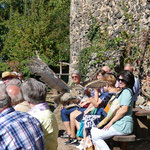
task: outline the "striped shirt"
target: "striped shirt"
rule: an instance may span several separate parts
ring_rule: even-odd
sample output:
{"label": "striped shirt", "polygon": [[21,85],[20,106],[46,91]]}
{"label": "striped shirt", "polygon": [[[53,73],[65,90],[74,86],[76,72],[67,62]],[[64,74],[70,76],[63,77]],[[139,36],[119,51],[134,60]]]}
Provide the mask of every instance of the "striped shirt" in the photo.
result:
{"label": "striped shirt", "polygon": [[4,110],[0,113],[0,149],[3,150],[5,149],[10,150],[45,150],[45,146],[44,137],[43,133],[42,128],[38,120],[30,115],[24,112],[15,111],[12,107],[11,107]]}

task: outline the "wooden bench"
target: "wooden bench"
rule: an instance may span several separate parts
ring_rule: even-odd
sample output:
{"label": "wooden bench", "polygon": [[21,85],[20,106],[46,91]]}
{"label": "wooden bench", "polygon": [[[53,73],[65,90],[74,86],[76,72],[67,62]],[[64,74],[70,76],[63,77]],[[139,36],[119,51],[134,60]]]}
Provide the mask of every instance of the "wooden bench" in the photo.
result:
{"label": "wooden bench", "polygon": [[142,108],[137,107],[133,109],[133,113],[134,112],[136,116],[150,116],[150,110],[140,109]]}
{"label": "wooden bench", "polygon": [[127,150],[128,142],[132,142],[136,140],[136,136],[133,134],[129,135],[125,135],[119,136],[115,136],[112,138],[114,142],[114,145],[113,150]]}
{"label": "wooden bench", "polygon": [[150,119],[147,118],[147,116],[150,116],[150,110],[145,110],[137,107],[133,109],[133,113],[134,125],[134,134],[135,134],[137,138],[145,138],[150,137]]}
{"label": "wooden bench", "polygon": [[150,119],[147,119],[147,116],[150,116],[150,110],[146,110],[139,108],[135,108],[133,109],[134,115],[133,114],[134,126],[134,132],[133,132],[134,134],[123,136],[114,136],[112,139],[114,143],[114,145],[113,150],[127,150],[128,142],[134,142],[136,140],[136,136],[139,140],[139,138],[145,138],[150,136]]}

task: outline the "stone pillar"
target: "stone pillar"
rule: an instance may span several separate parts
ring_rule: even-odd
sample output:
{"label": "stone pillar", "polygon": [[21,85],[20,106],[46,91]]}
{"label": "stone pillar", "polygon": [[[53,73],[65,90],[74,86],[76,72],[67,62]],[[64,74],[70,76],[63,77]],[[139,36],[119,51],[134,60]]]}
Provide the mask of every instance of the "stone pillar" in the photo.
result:
{"label": "stone pillar", "polygon": [[70,75],[73,71],[74,70],[78,70],[78,60],[80,52],[83,48],[87,47],[91,44],[90,43],[87,38],[86,35],[88,33],[89,25],[87,23],[89,20],[89,15],[86,8],[86,0],[73,0],[71,1],[70,16],[70,70],[69,68]]}

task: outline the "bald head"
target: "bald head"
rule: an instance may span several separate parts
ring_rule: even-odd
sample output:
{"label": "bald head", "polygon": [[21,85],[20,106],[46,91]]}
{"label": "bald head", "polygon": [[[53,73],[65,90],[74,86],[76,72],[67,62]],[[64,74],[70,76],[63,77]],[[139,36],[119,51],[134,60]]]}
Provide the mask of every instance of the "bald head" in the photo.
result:
{"label": "bald head", "polygon": [[8,86],[7,86],[6,90],[9,96],[13,95],[17,95],[20,91],[19,87],[15,85],[10,85]]}
{"label": "bald head", "polygon": [[13,104],[17,104],[23,101],[23,100],[20,88],[18,86],[14,85],[8,85],[6,88],[6,90],[8,94],[11,99],[11,103]]}
{"label": "bald head", "polygon": [[127,70],[133,73],[133,69],[131,65],[130,64],[126,64],[124,68],[124,70]]}
{"label": "bald head", "polygon": [[101,70],[102,70],[107,73],[111,73],[111,71],[109,67],[107,66],[103,66]]}

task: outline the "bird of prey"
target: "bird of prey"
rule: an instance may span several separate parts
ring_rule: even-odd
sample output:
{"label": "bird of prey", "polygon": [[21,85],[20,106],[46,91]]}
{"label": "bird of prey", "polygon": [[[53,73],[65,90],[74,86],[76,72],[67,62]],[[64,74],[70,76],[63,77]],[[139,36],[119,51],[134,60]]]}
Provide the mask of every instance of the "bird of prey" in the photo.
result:
{"label": "bird of prey", "polygon": [[65,82],[56,76],[55,72],[51,69],[49,67],[46,63],[42,61],[39,56],[35,57],[32,57],[28,65],[32,74],[34,74],[38,76],[40,76],[40,80],[42,81],[50,87],[50,88],[55,89],[60,93],[59,95],[55,97],[54,102],[56,103],[57,107],[59,103],[64,104],[72,103],[75,99],[81,100],[84,96],[85,94],[84,92],[86,88],[99,88],[104,86],[108,83],[105,81],[98,80],[94,81],[91,81],[87,83],[83,86],[79,84],[80,85],[76,85],[73,87],[68,86]]}

